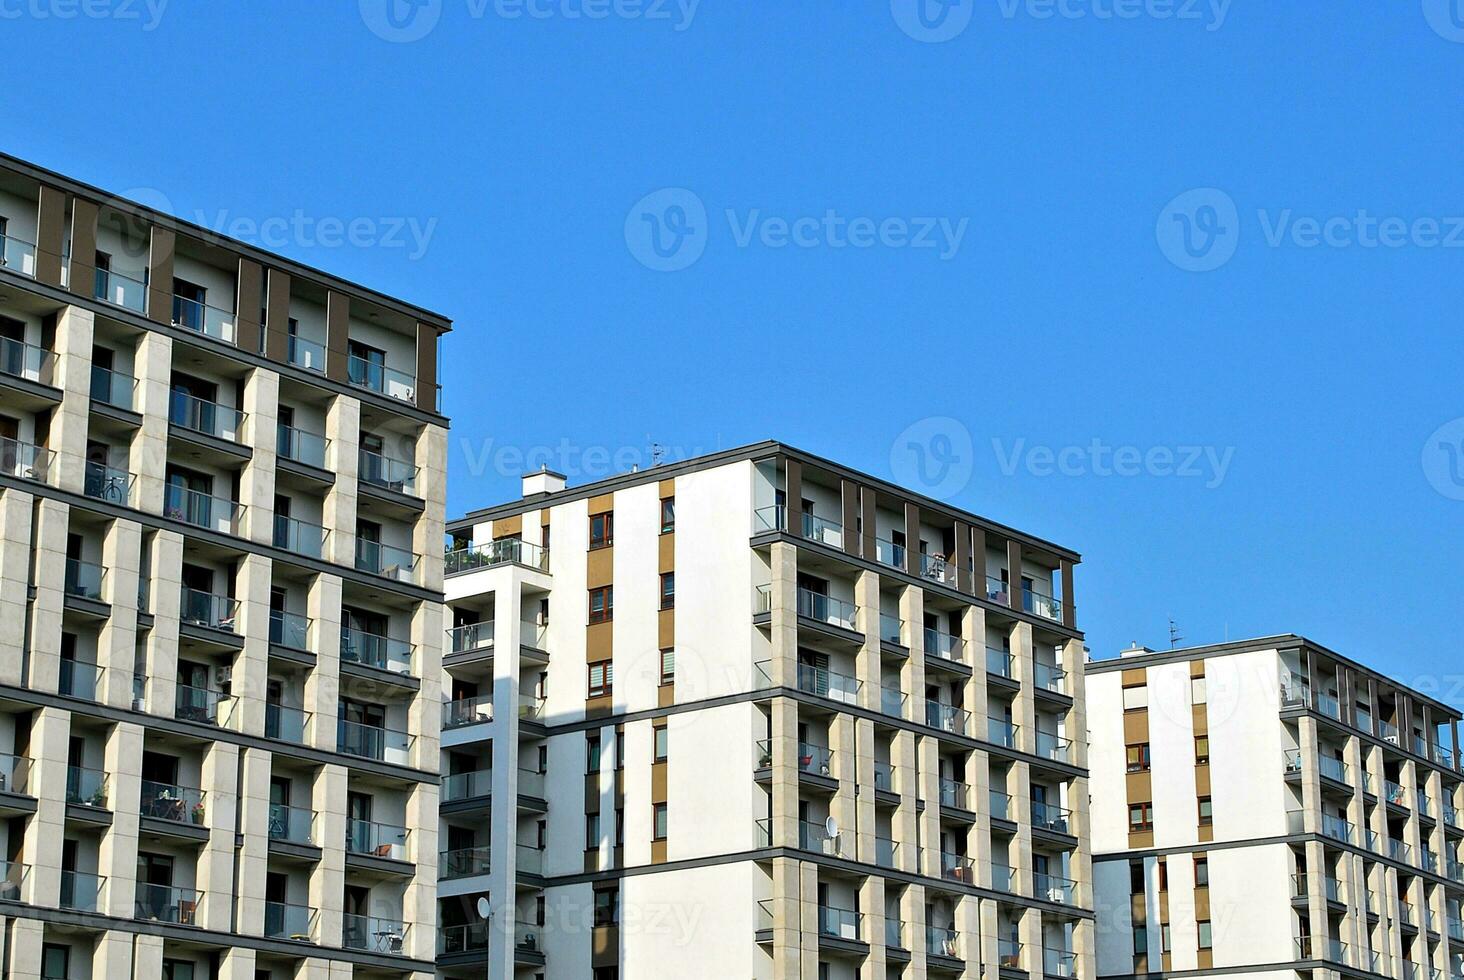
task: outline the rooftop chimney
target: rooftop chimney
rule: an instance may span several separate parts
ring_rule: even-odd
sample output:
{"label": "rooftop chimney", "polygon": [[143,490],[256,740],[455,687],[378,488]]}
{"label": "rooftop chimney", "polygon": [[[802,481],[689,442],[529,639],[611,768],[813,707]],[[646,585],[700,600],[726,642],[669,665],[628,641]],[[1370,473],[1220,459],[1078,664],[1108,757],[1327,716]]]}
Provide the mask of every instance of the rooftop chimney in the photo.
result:
{"label": "rooftop chimney", "polygon": [[522,477],[522,494],[524,498],[549,495],[564,490],[566,486],[566,476],[550,471],[546,467],[534,473],[526,474]]}
{"label": "rooftop chimney", "polygon": [[1129,648],[1120,653],[1121,658],[1141,656],[1154,653],[1152,649],[1139,645],[1135,640]]}

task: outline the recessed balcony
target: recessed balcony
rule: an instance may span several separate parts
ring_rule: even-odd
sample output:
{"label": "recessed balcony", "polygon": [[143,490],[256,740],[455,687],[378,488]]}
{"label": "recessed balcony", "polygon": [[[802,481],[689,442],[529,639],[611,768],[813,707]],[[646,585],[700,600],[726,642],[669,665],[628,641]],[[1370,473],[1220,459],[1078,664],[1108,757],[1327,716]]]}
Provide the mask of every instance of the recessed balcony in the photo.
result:
{"label": "recessed balcony", "polygon": [[0,375],[49,386],[54,385],[55,354],[43,348],[5,337],[0,337]]}
{"label": "recessed balcony", "polygon": [[490,542],[450,551],[445,554],[445,568],[448,575],[508,564],[517,564],[542,571],[548,571],[548,550],[516,538],[506,538]]}
{"label": "recessed balcony", "polygon": [[290,518],[276,514],[274,520],[273,546],[309,558],[320,559],[324,554],[330,531],[320,525],[297,519]]}
{"label": "recessed balcony", "polygon": [[95,272],[94,291],[94,298],[139,314],[145,314],[147,310],[147,285],[145,281],[116,271],[97,268]]}
{"label": "recessed balcony", "polygon": [[179,785],[143,780],[141,784],[139,811],[141,816],[170,823],[202,827],[204,823],[206,812],[206,793],[200,789]]}
{"label": "recessed balcony", "polygon": [[359,570],[407,584],[417,584],[419,556],[407,550],[379,542],[358,538],[356,542],[355,568]]}
{"label": "recessed balcony", "polygon": [[341,632],[340,657],[344,661],[403,675],[412,675],[416,647],[408,641],[343,626]]}
{"label": "recessed balcony", "polygon": [[416,404],[416,378],[411,374],[389,367],[382,363],[351,354],[347,361],[347,377],[352,385],[412,404]]}
{"label": "recessed balcony", "polygon": [[329,441],[323,436],[277,422],[277,443],[276,452],[279,457],[319,469],[325,469]]}
{"label": "recessed balcony", "polygon": [[134,496],[136,480],[132,474],[124,469],[114,468],[95,461],[87,461],[84,468],[83,492],[86,496],[119,506],[136,507]]}
{"label": "recessed balcony", "polygon": [[195,299],[174,294],[172,304],[172,321],[174,325],[228,344],[234,344],[236,340],[236,314]]}
{"label": "recessed balcony", "polygon": [[403,955],[410,930],[410,926],[397,917],[383,917],[347,913],[342,916],[343,923],[342,946],[347,949],[398,955]]}
{"label": "recessed balcony", "polygon": [[243,444],[247,415],[241,411],[199,398],[182,391],[175,390],[170,393],[169,422],[179,429],[232,443]]}
{"label": "recessed balcony", "polygon": [[113,369],[109,369],[93,364],[91,373],[90,398],[92,402],[129,411],[136,411],[136,398],[137,380],[131,376]]}
{"label": "recessed balcony", "polygon": [[165,489],[164,515],[169,518],[196,527],[238,537],[242,535],[246,506],[231,500],[212,496],[206,493],[190,489],[175,483],[169,483]]}
{"label": "recessed balcony", "polygon": [[318,912],[308,907],[280,902],[266,901],[265,906],[264,937],[304,943],[313,943],[317,941]]}
{"label": "recessed balcony", "polygon": [[140,882],[136,886],[134,908],[135,919],[183,925],[195,925],[204,894],[195,889]]}
{"label": "recessed balcony", "polygon": [[0,436],[0,474],[41,483],[49,482],[56,455],[50,450],[19,440]]}
{"label": "recessed balcony", "polygon": [[404,731],[340,720],[338,724],[338,751],[355,757],[399,765],[409,765],[411,761],[411,748],[416,738]]}

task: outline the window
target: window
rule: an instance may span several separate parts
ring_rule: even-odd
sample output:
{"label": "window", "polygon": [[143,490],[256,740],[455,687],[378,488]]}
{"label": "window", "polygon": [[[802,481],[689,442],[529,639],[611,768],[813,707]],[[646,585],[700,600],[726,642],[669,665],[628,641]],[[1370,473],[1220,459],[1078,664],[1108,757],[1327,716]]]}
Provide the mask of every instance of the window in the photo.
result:
{"label": "window", "polygon": [[661,573],[661,609],[673,609],[675,602],[675,573],[671,572]]}
{"label": "window", "polygon": [[603,514],[591,515],[590,520],[590,537],[589,546],[591,550],[613,546],[613,512],[608,512]]}
{"label": "window", "polygon": [[1172,938],[1171,927],[1167,924],[1161,926],[1161,947],[1162,953],[1166,955],[1172,952]]}
{"label": "window", "polygon": [[660,685],[668,685],[674,683],[675,673],[675,654],[674,649],[665,649],[660,651]]}
{"label": "window", "polygon": [[[661,533],[672,533],[675,529],[675,501],[674,497],[669,497],[661,500]],[[1,228],[0,232],[4,232]]]}
{"label": "window", "polygon": [[594,925],[598,927],[614,925],[618,922],[618,889],[604,889],[594,891]]}
{"label": "window", "polygon": [[653,807],[653,840],[662,841],[667,839],[667,803],[655,803]]}
{"label": "window", "polygon": [[162,974],[163,980],[194,980],[195,972],[193,962],[164,959],[163,964],[163,970]]}
{"label": "window", "polygon": [[1200,676],[1191,678],[1191,690],[1192,704],[1197,705],[1202,705],[1207,703],[1207,685],[1205,676]]}
{"label": "window", "polygon": [[1136,926],[1133,930],[1133,951],[1136,956],[1143,956],[1147,955],[1147,929],[1143,926]]}
{"label": "window", "polygon": [[44,980],[65,980],[69,973],[69,947],[51,944],[44,944],[41,968],[41,975]]}
{"label": "window", "polygon": [[1168,891],[1167,868],[1167,862],[1161,857],[1156,863],[1158,891],[1163,893]]}
{"label": "window", "polygon": [[1201,826],[1208,826],[1212,824],[1213,814],[1211,796],[1199,797],[1198,805],[1199,821]]}
{"label": "window", "polygon": [[623,847],[624,843],[625,818],[623,809],[616,809],[615,814],[615,847]]}
{"label": "window", "polygon": [[613,685],[613,661],[606,661],[588,665],[588,698],[595,698],[609,697],[612,693]]}
{"label": "window", "polygon": [[1196,765],[1208,765],[1210,760],[1208,736],[1195,736],[1195,761]]}
{"label": "window", "polygon": [[1149,743],[1140,743],[1127,746],[1127,772],[1132,773],[1148,771],[1151,764]]}
{"label": "window", "polygon": [[1130,883],[1131,893],[1135,895],[1141,895],[1145,893],[1146,887],[1144,871],[1144,865],[1142,861],[1136,861],[1130,864]]}
{"label": "window", "polygon": [[601,825],[599,813],[586,814],[586,833],[585,850],[590,851],[599,849]]}
{"label": "window", "polygon": [[1208,870],[1208,861],[1207,857],[1201,856],[1196,856],[1194,866],[1195,887],[1209,887]]}
{"label": "window", "polygon": [[608,622],[613,618],[613,585],[599,588],[591,589],[589,593],[589,623],[594,624]]}
{"label": "window", "polygon": [[601,739],[597,736],[589,736],[586,741],[586,773],[598,773],[601,768]]}
{"label": "window", "polygon": [[1129,810],[1130,832],[1153,830],[1152,802],[1130,804]]}
{"label": "window", "polygon": [[1125,711],[1137,710],[1147,708],[1148,704],[1147,695],[1147,687],[1146,686],[1123,688],[1123,706]]}
{"label": "window", "polygon": [[665,726],[657,727],[653,730],[654,742],[654,762],[665,762],[667,758],[668,742],[668,728]]}
{"label": "window", "polygon": [[1197,923],[1198,929],[1198,946],[1200,950],[1208,950],[1212,949],[1212,927],[1210,921],[1200,921]]}

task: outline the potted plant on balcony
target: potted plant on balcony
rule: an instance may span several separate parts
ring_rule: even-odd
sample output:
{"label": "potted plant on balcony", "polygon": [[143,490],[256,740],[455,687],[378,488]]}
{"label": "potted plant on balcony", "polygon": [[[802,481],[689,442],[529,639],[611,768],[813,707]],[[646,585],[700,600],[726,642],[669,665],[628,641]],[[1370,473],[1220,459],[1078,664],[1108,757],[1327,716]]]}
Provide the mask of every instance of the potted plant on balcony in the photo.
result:
{"label": "potted plant on balcony", "polygon": [[196,825],[202,825],[204,822],[205,810],[203,801],[197,801],[191,809],[191,814],[192,822]]}

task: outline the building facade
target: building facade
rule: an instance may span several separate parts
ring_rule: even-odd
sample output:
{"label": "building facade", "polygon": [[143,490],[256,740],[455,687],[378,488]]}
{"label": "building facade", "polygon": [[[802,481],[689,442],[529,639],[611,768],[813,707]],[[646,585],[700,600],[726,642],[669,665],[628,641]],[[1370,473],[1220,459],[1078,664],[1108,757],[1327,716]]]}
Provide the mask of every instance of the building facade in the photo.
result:
{"label": "building facade", "polygon": [[1100,913],[1098,975],[1116,977],[1162,972],[1196,976],[1371,976],[1410,980],[1440,980],[1464,976],[1460,903],[1464,890],[1457,710],[1300,637],[1282,636],[1159,653],[1138,649],[1088,667],[1087,699],[1091,744],[1094,879]]}
{"label": "building facade", "polygon": [[436,941],[437,826],[446,432],[436,377],[444,318],[10,158],[0,158],[0,817],[5,873],[0,889],[0,973],[11,979],[182,980],[432,976]]}
{"label": "building facade", "polygon": [[[524,498],[452,521],[446,585],[452,628],[444,659],[439,973],[450,978],[720,976],[763,978],[1094,977],[1081,641],[1072,600],[1076,553],[777,443],[765,443],[572,488],[547,471],[525,478]],[[480,919],[477,900],[487,897],[493,917]]]}

